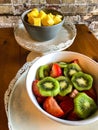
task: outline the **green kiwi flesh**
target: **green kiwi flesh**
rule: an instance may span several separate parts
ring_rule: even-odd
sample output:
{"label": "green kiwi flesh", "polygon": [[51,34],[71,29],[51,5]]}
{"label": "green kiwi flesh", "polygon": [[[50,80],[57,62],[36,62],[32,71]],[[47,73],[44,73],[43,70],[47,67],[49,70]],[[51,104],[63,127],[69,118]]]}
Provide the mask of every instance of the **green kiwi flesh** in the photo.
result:
{"label": "green kiwi flesh", "polygon": [[71,80],[75,88],[80,91],[87,90],[88,90],[92,87],[93,81],[93,79],[91,75],[81,72],[78,72],[72,76]]}
{"label": "green kiwi flesh", "polygon": [[86,94],[82,92],[78,93],[78,94],[74,99],[74,110],[77,115],[81,118],[84,119],[88,117],[92,114],[94,114],[94,111],[95,113],[97,109],[98,109],[96,104],[95,101]]}
{"label": "green kiwi flesh", "polygon": [[55,96],[60,92],[60,88],[59,83],[55,78],[50,77],[46,77],[44,78],[37,83],[39,90],[42,96]]}
{"label": "green kiwi flesh", "polygon": [[44,78],[45,77],[49,75],[49,71],[50,69],[49,65],[44,65],[40,66],[37,72],[37,79],[39,79],[39,80]]}
{"label": "green kiwi flesh", "polygon": [[68,63],[64,62],[57,62],[58,65],[62,68],[63,68],[67,67]]}
{"label": "green kiwi flesh", "polygon": [[67,65],[68,66],[64,68],[64,75],[67,76],[71,77],[71,76],[77,72],[81,71],[81,70],[80,66],[76,63],[71,63]]}
{"label": "green kiwi flesh", "polygon": [[59,95],[64,96],[71,92],[73,87],[73,86],[69,78],[64,76],[58,76],[60,77],[56,78],[58,81],[60,86],[60,90]]}

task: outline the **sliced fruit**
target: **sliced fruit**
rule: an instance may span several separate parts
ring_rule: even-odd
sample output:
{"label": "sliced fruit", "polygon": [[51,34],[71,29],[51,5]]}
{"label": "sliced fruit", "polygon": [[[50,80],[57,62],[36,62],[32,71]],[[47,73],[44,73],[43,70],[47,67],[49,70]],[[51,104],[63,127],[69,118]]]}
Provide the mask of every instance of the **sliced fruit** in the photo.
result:
{"label": "sliced fruit", "polygon": [[82,119],[73,111],[72,111],[68,114],[67,119],[67,120],[76,121]]}
{"label": "sliced fruit", "polygon": [[63,68],[67,67],[68,63],[64,62],[57,62],[57,64],[61,67],[59,68]]}
{"label": "sliced fruit", "polygon": [[68,66],[64,68],[64,75],[67,76],[71,77],[71,76],[80,71],[81,71],[81,70],[80,66],[76,63],[71,63],[69,64],[68,65]]}
{"label": "sliced fruit", "polygon": [[60,76],[56,78],[58,81],[60,86],[60,90],[59,95],[64,96],[71,92],[73,87],[73,86],[71,82],[68,77]]}
{"label": "sliced fruit", "polygon": [[47,14],[42,10],[40,10],[38,17],[42,20]]}
{"label": "sliced fruit", "polygon": [[55,77],[54,78],[62,75],[62,70],[58,64],[56,63],[55,62],[52,66],[52,68],[50,74],[51,77]]}
{"label": "sliced fruit", "polygon": [[71,80],[75,88],[80,91],[87,90],[88,90],[92,87],[93,81],[93,79],[91,75],[81,72],[77,72],[77,73],[73,75]]}
{"label": "sliced fruit", "polygon": [[40,66],[37,72],[37,77],[38,79],[42,79],[47,76],[49,76],[49,72],[50,70],[49,65],[43,65],[41,66]]}
{"label": "sliced fruit", "polygon": [[37,83],[37,84],[39,88],[39,92],[40,90],[41,95],[46,96],[56,96],[60,91],[60,89],[59,82],[55,79],[51,77],[46,77],[44,78]]}
{"label": "sliced fruit", "polygon": [[34,80],[36,81],[33,81],[32,88],[33,92],[36,97],[41,97],[42,96],[39,91],[38,84],[37,86],[38,80]]}
{"label": "sliced fruit", "polygon": [[97,96],[96,92],[93,87],[91,89],[83,91],[84,92],[89,96],[94,99],[94,100],[97,104]]}
{"label": "sliced fruit", "polygon": [[56,117],[60,117],[64,115],[64,112],[63,111],[57,103],[55,99],[52,97],[47,97],[43,104],[43,107],[45,111]]}
{"label": "sliced fruit", "polygon": [[44,105],[43,104],[45,100],[47,98],[43,96],[41,97],[36,97],[37,100],[40,105]]}
{"label": "sliced fruit", "polygon": [[41,26],[41,19],[39,18],[33,18],[34,21],[33,25],[36,26]]}
{"label": "sliced fruit", "polygon": [[65,96],[64,100],[59,104],[63,111],[64,111],[64,112],[65,117],[68,113],[74,109],[74,104],[73,99],[68,96]]}
{"label": "sliced fruit", "polygon": [[54,19],[54,24],[57,24],[61,22],[62,20],[62,16],[60,15],[56,15],[55,17],[54,15],[53,21]]}
{"label": "sliced fruit", "polygon": [[73,89],[71,93],[68,95],[72,98],[76,98],[75,97],[78,93],[77,89]]}
{"label": "sliced fruit", "polygon": [[92,114],[98,109],[96,104],[92,98],[91,98],[86,94],[82,92],[83,93],[78,93],[78,94],[74,99],[74,111],[79,117],[84,119],[91,115]]}
{"label": "sliced fruit", "polygon": [[53,17],[52,19],[51,17],[48,13],[42,20],[42,25],[45,26],[52,26],[54,23]]}

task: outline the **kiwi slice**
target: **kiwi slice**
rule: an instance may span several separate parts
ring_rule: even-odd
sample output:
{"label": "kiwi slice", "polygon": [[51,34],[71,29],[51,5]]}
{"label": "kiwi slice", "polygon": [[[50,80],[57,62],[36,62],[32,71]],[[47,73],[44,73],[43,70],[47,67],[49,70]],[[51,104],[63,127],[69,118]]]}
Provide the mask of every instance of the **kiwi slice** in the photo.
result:
{"label": "kiwi slice", "polygon": [[80,91],[87,90],[88,90],[92,87],[93,81],[93,79],[91,75],[81,72],[78,72],[72,76],[71,80],[75,88]]}
{"label": "kiwi slice", "polygon": [[92,114],[98,109],[96,104],[92,98],[91,98],[86,94],[82,92],[80,93],[78,93],[76,97],[74,99],[74,110],[77,115],[81,118],[84,119],[91,115]]}
{"label": "kiwi slice", "polygon": [[60,86],[60,90],[59,95],[64,96],[71,92],[72,90],[73,85],[72,84],[69,78],[68,77],[60,76],[57,78],[56,78],[58,81]]}
{"label": "kiwi slice", "polygon": [[60,88],[59,83],[55,78],[50,77],[46,77],[44,78],[37,83],[39,90],[40,94],[43,96],[55,96],[60,92]]}
{"label": "kiwi slice", "polygon": [[49,65],[44,65],[40,66],[37,72],[37,79],[39,79],[39,80],[44,78],[45,77],[49,76],[49,73],[50,69]]}
{"label": "kiwi slice", "polygon": [[73,75],[77,72],[81,71],[81,70],[80,66],[76,63],[71,63],[67,65],[68,66],[64,68],[64,75],[67,76],[71,77]]}
{"label": "kiwi slice", "polygon": [[57,62],[58,65],[62,68],[63,68],[67,67],[68,63],[64,62]]}

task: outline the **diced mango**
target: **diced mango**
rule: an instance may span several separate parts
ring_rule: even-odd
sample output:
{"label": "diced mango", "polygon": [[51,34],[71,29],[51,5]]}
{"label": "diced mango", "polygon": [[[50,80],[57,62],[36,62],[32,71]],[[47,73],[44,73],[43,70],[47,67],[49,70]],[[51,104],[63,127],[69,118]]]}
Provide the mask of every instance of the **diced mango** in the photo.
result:
{"label": "diced mango", "polygon": [[47,16],[43,18],[42,21],[42,25],[47,26],[52,26],[54,24],[54,20],[48,15],[45,15]]}
{"label": "diced mango", "polygon": [[35,9],[31,9],[33,10],[31,11],[27,14],[28,20],[28,21],[31,25],[38,26],[53,26],[51,25],[57,24],[62,21],[62,15],[57,14],[55,15],[51,13],[46,14],[44,11],[45,10],[40,10],[40,12],[37,8],[33,8]]}
{"label": "diced mango", "polygon": [[51,13],[48,14],[52,19],[56,16]]}
{"label": "diced mango", "polygon": [[33,16],[34,17],[38,17],[39,13],[38,9],[34,8],[31,12],[29,12],[27,16],[29,17]]}
{"label": "diced mango", "polygon": [[56,15],[54,18],[54,24],[57,24],[63,20],[58,16],[60,15]]}
{"label": "diced mango", "polygon": [[34,23],[34,18],[32,17],[28,17],[28,21],[32,26]]}
{"label": "diced mango", "polygon": [[39,18],[34,18],[34,26],[41,26],[41,19]]}
{"label": "diced mango", "polygon": [[39,15],[38,17],[42,19],[47,15],[43,10],[40,10]]}

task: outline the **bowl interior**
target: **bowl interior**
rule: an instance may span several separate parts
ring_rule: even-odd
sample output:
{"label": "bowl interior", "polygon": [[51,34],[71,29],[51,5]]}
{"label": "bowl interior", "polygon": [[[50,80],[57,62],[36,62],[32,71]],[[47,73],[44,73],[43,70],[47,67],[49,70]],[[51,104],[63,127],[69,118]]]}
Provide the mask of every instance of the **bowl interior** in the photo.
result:
{"label": "bowl interior", "polygon": [[98,120],[98,111],[88,118],[84,120],[78,121],[73,121],[63,120],[55,117],[51,115],[46,112],[41,108],[36,100],[36,99],[32,92],[32,82],[34,81],[36,74],[37,69],[42,65],[60,61],[65,61],[69,62],[75,59],[79,59],[79,63],[82,68],[83,68],[84,72],[86,72],[92,75],[94,78],[95,89],[97,93],[97,98],[98,96],[98,64],[94,61],[88,57],[79,53],[66,51],[62,51],[62,52],[53,53],[43,56],[36,61],[31,67],[28,72],[26,80],[26,86],[28,94],[31,100],[38,109],[43,113],[49,117],[54,120],[65,124],[76,125],[82,125],[90,123],[95,121]]}

